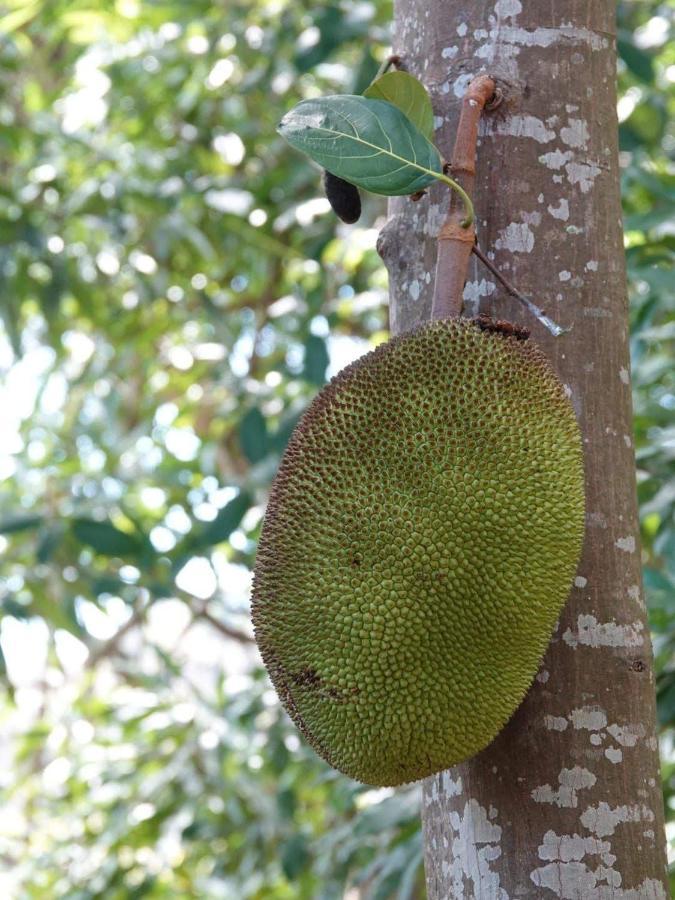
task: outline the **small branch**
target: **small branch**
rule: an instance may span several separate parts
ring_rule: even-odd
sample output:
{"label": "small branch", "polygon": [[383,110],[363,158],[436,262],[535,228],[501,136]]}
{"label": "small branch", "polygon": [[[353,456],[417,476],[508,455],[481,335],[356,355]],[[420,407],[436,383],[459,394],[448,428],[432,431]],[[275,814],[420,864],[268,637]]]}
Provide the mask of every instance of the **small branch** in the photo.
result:
{"label": "small branch", "polygon": [[190,599],[186,602],[192,614],[192,619],[181,634],[176,644],[176,647],[184,635],[192,626],[196,620],[204,620],[225,636],[240,643],[251,645],[255,643],[255,640],[247,634],[229,626],[212,615],[208,610],[208,606],[212,598],[204,600],[198,604],[193,603],[197,599],[187,591],[182,591],[180,594]]}
{"label": "small branch", "polygon": [[475,241],[475,232],[471,199],[475,177],[475,161],[478,127],[482,110],[495,93],[495,81],[487,75],[480,75],[471,81],[463,100],[452,157],[449,167],[454,179],[446,178],[456,192],[451,195],[448,213],[438,237],[438,251],[435,288],[431,318],[438,319],[460,316],[462,307],[462,296],[468,268],[468,264]]}
{"label": "small branch", "polygon": [[517,290],[501,273],[488,257],[481,250],[477,243],[473,244],[472,251],[483,264],[502,285],[509,295],[522,301],[525,299]]}
{"label": "small branch", "polygon": [[213,616],[207,610],[203,609],[195,613],[196,617],[204,619],[206,621],[223,635],[240,643],[250,645],[254,644],[255,640],[245,633],[231,627],[225,624]]}
{"label": "small branch", "polygon": [[538,307],[528,298],[521,293],[506,279],[492,262],[480,249],[475,242],[471,250],[483,264],[501,284],[509,295],[523,303],[526,307],[547,330],[556,337],[564,333],[568,332],[571,328],[564,328],[556,323],[551,319]]}
{"label": "small branch", "polygon": [[392,67],[397,70],[405,70],[403,61],[400,55],[392,53],[386,58],[380,66],[371,84],[387,72]]}
{"label": "small branch", "polygon": [[90,655],[87,661],[87,667],[92,669],[103,659],[111,656],[119,651],[119,645],[124,637],[143,622],[148,606],[147,604],[136,608],[130,617],[118,630],[112,637],[91,651]]}

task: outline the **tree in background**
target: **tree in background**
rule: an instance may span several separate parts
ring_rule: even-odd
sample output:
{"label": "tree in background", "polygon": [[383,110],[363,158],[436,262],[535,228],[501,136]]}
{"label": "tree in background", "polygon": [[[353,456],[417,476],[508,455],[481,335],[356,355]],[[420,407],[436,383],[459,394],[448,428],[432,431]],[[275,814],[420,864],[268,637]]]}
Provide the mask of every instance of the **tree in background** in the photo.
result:
{"label": "tree in background", "polygon": [[[418,788],[376,793],[333,773],[305,748],[279,709],[251,651],[247,604],[249,571],[269,482],[291,428],[325,377],[385,336],[386,278],[374,247],[385,206],[370,196],[359,227],[337,229],[314,169],[286,147],[273,131],[283,112],[307,95],[363,90],[389,47],[388,3],[301,6],[277,0],[241,5],[118,2],[108,5],[12,0],[0,21],[0,137],[2,148],[0,247],[4,437],[20,430],[0,451],[1,571],[4,745],[2,852],[4,896],[338,898],[356,884],[368,898],[423,896]],[[631,296],[633,374],[645,580],[656,644],[667,812],[671,815],[675,682],[673,670],[675,558],[673,426],[673,238],[668,223],[675,187],[669,163],[675,54],[667,42],[667,7],[651,2],[620,5],[621,142]]]}

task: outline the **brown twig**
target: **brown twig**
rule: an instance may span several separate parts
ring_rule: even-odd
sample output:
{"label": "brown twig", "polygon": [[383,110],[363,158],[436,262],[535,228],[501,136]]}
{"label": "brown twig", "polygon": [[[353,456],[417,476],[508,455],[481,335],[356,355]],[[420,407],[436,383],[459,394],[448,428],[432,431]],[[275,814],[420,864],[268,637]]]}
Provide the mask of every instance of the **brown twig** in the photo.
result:
{"label": "brown twig", "polygon": [[475,242],[471,250],[483,264],[501,284],[509,295],[523,303],[531,314],[554,336],[558,336],[569,331],[571,327],[563,327],[559,325],[537,306],[527,297],[520,292],[504,277],[493,263],[480,249]]}
{"label": "brown twig", "polygon": [[[431,318],[438,319],[460,316],[462,307],[462,298],[469,260],[475,241],[475,228],[473,222],[466,224],[464,203],[452,192],[448,214],[439,234],[435,289]],[[475,161],[478,126],[482,110],[495,92],[495,81],[487,75],[480,75],[472,80],[464,97],[449,171],[470,198],[473,191],[475,176]]]}
{"label": "brown twig", "polygon": [[202,620],[206,622],[225,636],[238,642],[244,644],[255,644],[254,638],[243,632],[226,624],[211,614],[208,610],[209,604],[213,598],[209,598],[196,605],[194,602],[196,598],[187,591],[184,591],[179,593],[181,597],[189,598],[187,604],[192,614],[192,618],[179,636],[175,646],[178,646],[186,633],[187,633],[197,620]]}
{"label": "brown twig", "polygon": [[144,604],[136,607],[128,620],[106,641],[91,650],[90,655],[87,661],[87,667],[93,669],[103,659],[112,656],[119,651],[119,646],[123,638],[134,629],[142,624],[148,609],[148,604]]}
{"label": "brown twig", "polygon": [[204,609],[201,609],[195,616],[204,620],[223,635],[240,643],[245,644],[255,644],[254,638],[243,632],[229,626],[217,619]]}
{"label": "brown twig", "polygon": [[509,295],[523,302],[527,299],[504,277],[492,262],[482,251],[478,245],[474,243],[472,251],[482,263],[501,284]]}

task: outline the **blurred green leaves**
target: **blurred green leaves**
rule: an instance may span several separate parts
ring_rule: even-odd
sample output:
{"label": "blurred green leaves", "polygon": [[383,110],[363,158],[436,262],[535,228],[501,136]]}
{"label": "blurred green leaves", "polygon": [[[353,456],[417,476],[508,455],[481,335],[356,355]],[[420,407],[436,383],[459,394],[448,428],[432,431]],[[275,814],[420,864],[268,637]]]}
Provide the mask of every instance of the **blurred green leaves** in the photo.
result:
{"label": "blurred green leaves", "polygon": [[189,550],[195,552],[211,547],[227,540],[235,529],[239,526],[243,517],[248,510],[252,503],[252,497],[247,491],[241,491],[236,497],[219,510],[214,519],[206,525],[193,531],[188,541]]}
{"label": "blurred green leaves", "polygon": [[109,522],[83,518],[78,518],[73,521],[72,526],[73,535],[81,544],[93,548],[96,552],[106,556],[115,557],[122,557],[135,556],[141,553],[143,544],[140,537],[121,530]]}
{"label": "blurred green leaves", "polygon": [[269,450],[267,423],[259,409],[254,407],[247,412],[241,420],[239,427],[239,439],[242,451],[249,462],[254,463],[261,461],[267,454]]}
{"label": "blurred green leaves", "polygon": [[[354,338],[362,351],[386,326],[386,278],[374,247],[374,228],[385,202],[369,194],[359,226],[338,232],[314,171],[273,132],[284,112],[309,97],[363,92],[387,51],[390,3],[268,4],[157,3],[11,2],[6,8],[0,55],[0,141],[4,172],[0,192],[0,353],[3,446],[0,452],[0,676],[3,725],[13,760],[0,780],[5,815],[0,832],[2,896],[97,898],[231,897],[258,900],[336,900],[357,885],[364,899],[423,897],[417,789],[374,793],[329,770],[299,741],[258,667],[248,623],[249,574],[269,482],[295,424],[326,375],[349,361]],[[675,431],[675,295],[673,291],[673,52],[664,5],[619,3],[622,172],[630,291],[635,423],[646,591],[657,650],[659,709],[666,745],[675,732]],[[675,763],[665,756],[664,789],[671,819],[675,805]]]}
{"label": "blurred green leaves", "polygon": [[366,789],[333,774],[303,745],[271,694],[252,645],[248,613],[249,574],[269,483],[291,431],[331,365],[332,341],[367,340],[385,327],[385,282],[369,228],[385,205],[371,196],[364,205],[364,225],[340,240],[315,175],[273,132],[283,111],[313,93],[348,93],[368,85],[386,49],[387,5],[334,6],[309,12],[290,3],[216,7],[207,2],[142,4],[129,0],[98,8],[82,0],[26,4],[16,0],[11,33],[0,43],[0,140],[5,168],[0,198],[0,367],[5,378],[3,433],[18,435],[10,449],[0,448],[0,571],[2,712],[11,734],[14,761],[0,794],[18,813],[0,829],[0,845],[11,872],[0,884],[2,896],[142,897],[336,898],[401,838],[396,823],[356,839],[351,825],[376,799],[361,801]]}

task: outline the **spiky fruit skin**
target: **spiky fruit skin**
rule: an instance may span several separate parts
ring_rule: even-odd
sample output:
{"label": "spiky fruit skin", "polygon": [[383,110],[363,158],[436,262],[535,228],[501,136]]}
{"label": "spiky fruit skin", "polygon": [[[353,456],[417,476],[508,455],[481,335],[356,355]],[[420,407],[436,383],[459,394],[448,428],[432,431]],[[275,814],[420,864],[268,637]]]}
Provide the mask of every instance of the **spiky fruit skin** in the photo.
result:
{"label": "spiky fruit skin", "polygon": [[257,557],[252,614],[259,648],[283,705],[316,751],[335,768],[370,785],[396,785],[425,777],[468,758],[489,744],[517,708],[534,676],[568,592],[578,562],[584,527],[583,462],[579,429],[565,390],[539,349],[527,340],[481,329],[467,319],[434,323],[388,342],[346,368],[317,395],[292,436],[272,490]]}

